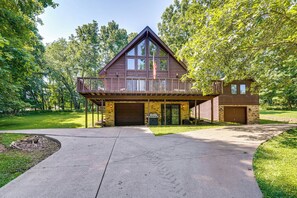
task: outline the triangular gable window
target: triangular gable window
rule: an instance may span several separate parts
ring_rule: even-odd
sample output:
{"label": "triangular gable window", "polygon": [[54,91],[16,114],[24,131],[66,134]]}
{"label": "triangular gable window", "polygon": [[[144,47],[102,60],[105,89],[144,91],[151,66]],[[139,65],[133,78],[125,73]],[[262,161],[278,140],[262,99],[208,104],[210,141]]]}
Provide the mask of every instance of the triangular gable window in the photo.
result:
{"label": "triangular gable window", "polygon": [[129,51],[128,51],[126,55],[127,55],[126,60],[127,70],[143,70],[141,71],[147,70],[145,69],[152,70],[153,68],[153,62],[155,63],[158,71],[167,71],[168,69],[168,53],[166,52],[158,45],[150,39],[143,39]]}
{"label": "triangular gable window", "polygon": [[137,56],[145,56],[146,54],[146,47],[145,40],[142,40],[137,46],[130,50],[127,54],[129,56],[136,56],[137,53]]}
{"label": "triangular gable window", "polygon": [[163,57],[167,57],[168,55],[165,51],[156,44],[150,40],[149,43],[149,54],[150,56]]}
{"label": "triangular gable window", "polygon": [[141,41],[137,46],[137,55],[140,56],[145,56],[146,55],[146,51],[145,40]]}
{"label": "triangular gable window", "polygon": [[168,55],[164,50],[160,49],[159,54],[160,57],[166,57]]}
{"label": "triangular gable window", "polygon": [[127,55],[131,56],[135,56],[135,48],[134,48],[128,52]]}

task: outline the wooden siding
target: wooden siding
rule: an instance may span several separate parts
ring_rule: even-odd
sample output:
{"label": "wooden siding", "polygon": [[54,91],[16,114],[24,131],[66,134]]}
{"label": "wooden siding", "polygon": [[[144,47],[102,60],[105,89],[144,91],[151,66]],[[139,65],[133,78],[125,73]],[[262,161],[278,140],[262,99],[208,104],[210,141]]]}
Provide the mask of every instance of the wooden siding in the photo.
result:
{"label": "wooden siding", "polygon": [[167,77],[172,78],[176,78],[176,74],[178,74],[179,78],[183,75],[187,73],[187,72],[171,55],[169,58],[169,76]]}
{"label": "wooden siding", "polygon": [[[233,82],[223,87],[223,92],[220,96],[219,103],[219,105],[259,105],[259,95],[257,94],[253,94],[249,91],[252,81],[250,80],[236,80],[238,81],[233,81]],[[240,84],[246,84],[246,94],[240,94],[239,91],[240,91],[239,88]],[[236,84],[237,86],[237,94],[231,94],[231,84]]]}
{"label": "wooden siding", "polygon": [[111,67],[107,68],[107,70],[105,72],[105,76],[107,77],[114,78],[112,77],[117,77],[117,75],[120,77],[125,77],[125,70],[126,66],[125,61],[125,57],[124,55],[120,57]]}

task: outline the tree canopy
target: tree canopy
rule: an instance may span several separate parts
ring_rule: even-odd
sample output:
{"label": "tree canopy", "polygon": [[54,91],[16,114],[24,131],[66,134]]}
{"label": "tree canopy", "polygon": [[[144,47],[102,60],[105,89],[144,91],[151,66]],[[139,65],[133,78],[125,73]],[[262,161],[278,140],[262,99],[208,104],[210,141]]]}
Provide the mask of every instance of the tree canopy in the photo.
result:
{"label": "tree canopy", "polygon": [[127,45],[129,37],[126,30],[119,28],[119,26],[116,22],[112,21],[105,25],[98,27],[98,22],[94,21],[92,23],[81,25],[76,30],[76,34],[70,36],[68,40],[62,38],[46,46],[45,57],[45,71],[48,73],[49,85],[52,89],[49,100],[53,101],[52,105],[64,108],[66,102],[68,103],[76,109],[79,109],[82,101],[82,97],[80,97],[76,90],[76,81],[77,77],[95,77],[98,75],[98,71],[118,53],[121,49]]}
{"label": "tree canopy", "polygon": [[51,0],[0,0],[0,75],[0,112],[16,112],[22,109],[28,108],[43,109],[49,109],[53,108],[58,109],[72,108],[79,109],[82,99],[76,91],[76,77],[92,76],[96,78],[99,69],[105,65],[112,58],[135,36],[135,32],[128,35],[126,30],[118,27],[120,26],[113,20],[106,25],[99,27],[96,21],[76,27],[75,34],[69,36],[69,38],[62,38],[50,43],[46,46],[43,45],[42,38],[38,33],[37,24],[43,24],[38,16],[43,13],[45,8],[50,7],[54,8],[58,5]]}
{"label": "tree canopy", "polygon": [[29,79],[35,72],[39,72],[39,66],[42,61],[42,54],[44,50],[39,33],[38,35],[37,23],[42,23],[38,16],[38,15],[43,13],[45,7],[56,7],[57,5],[51,0],[24,0],[20,1],[16,0],[0,0],[0,25],[1,23],[0,33],[0,107],[1,111],[9,111],[20,108],[25,106],[25,102],[21,98],[21,93],[24,87],[29,84]]}
{"label": "tree canopy", "polygon": [[208,88],[212,81],[223,78],[227,83],[237,79],[254,79],[257,86],[263,89],[262,95],[267,97],[267,90],[273,90],[279,93],[273,96],[279,96],[284,95],[283,100],[290,100],[290,102],[297,102],[297,59],[296,55],[297,37],[297,9],[296,0],[221,0],[215,1],[205,0],[193,1],[187,0],[177,1],[170,5],[162,15],[162,21],[159,25],[160,34],[162,38],[176,53],[179,59],[183,60],[188,64],[189,72],[186,77],[196,80],[195,86],[203,91],[205,94],[211,92]]}

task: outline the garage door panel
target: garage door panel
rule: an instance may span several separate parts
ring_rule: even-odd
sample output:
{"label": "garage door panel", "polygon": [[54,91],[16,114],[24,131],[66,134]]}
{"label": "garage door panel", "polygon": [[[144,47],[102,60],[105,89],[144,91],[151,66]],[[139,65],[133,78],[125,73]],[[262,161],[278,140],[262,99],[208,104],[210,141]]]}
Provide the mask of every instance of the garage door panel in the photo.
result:
{"label": "garage door panel", "polygon": [[144,104],[142,103],[116,103],[115,106],[115,125],[118,126],[141,125],[144,125]]}
{"label": "garage door panel", "polygon": [[227,122],[234,122],[238,123],[245,124],[247,123],[246,112],[246,107],[225,107],[224,110],[224,121]]}

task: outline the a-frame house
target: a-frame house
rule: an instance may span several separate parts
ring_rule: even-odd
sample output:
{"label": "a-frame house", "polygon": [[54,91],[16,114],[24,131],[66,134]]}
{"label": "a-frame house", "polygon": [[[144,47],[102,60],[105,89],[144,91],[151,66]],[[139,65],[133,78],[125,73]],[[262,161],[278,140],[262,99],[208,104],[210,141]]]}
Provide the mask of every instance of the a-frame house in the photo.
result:
{"label": "a-frame house", "polygon": [[[193,89],[191,81],[181,81],[181,77],[187,72],[187,67],[184,63],[177,60],[173,53],[155,33],[148,27],[146,27],[100,71],[98,78],[78,78],[77,85],[77,91],[86,98],[86,106],[91,101],[93,113],[95,104],[98,109],[104,110],[104,123],[108,126],[139,125],[149,124],[152,125],[172,125],[189,124],[192,108],[192,117],[195,118],[195,123],[200,117],[200,110],[199,105],[208,101],[211,105],[204,110],[210,115],[209,120],[213,121],[219,108],[219,104],[214,104],[214,100],[218,95],[222,93],[223,87],[222,81],[214,82],[212,86],[213,90],[213,94],[205,96],[197,89]],[[94,125],[94,115],[91,123]]]}

